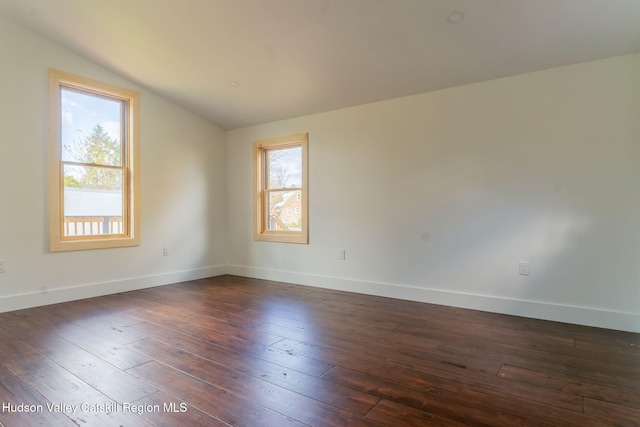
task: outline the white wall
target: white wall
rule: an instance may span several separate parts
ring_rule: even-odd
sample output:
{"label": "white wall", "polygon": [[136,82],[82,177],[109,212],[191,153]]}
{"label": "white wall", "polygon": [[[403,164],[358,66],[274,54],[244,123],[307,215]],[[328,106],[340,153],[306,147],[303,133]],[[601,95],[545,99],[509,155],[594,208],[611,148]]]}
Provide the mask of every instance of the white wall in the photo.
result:
{"label": "white wall", "polygon": [[[640,191],[640,54],[592,62],[226,132],[109,71],[0,17],[0,252],[8,271],[0,275],[0,311],[210,276],[224,272],[382,295],[640,332]],[[47,122],[47,69],[52,67],[142,91],[142,242],[141,247],[60,253],[48,252],[46,158]],[[310,133],[310,245],[255,242],[252,237],[252,140],[297,133]],[[531,262],[532,275],[519,277],[516,269],[520,260]],[[338,261],[339,249],[346,249],[346,261]],[[162,246],[170,246],[171,256],[162,257]]]}
{"label": "white wall", "polygon": [[[215,275],[223,273],[226,260],[225,159],[224,131],[70,51],[0,17],[0,190],[0,260],[5,260],[7,272],[0,275],[0,311],[67,300]],[[140,90],[141,94],[141,182],[142,244],[138,247],[62,253],[49,253],[48,244],[46,150],[48,118],[47,113],[47,71],[49,67]],[[171,256],[163,257],[162,246],[169,246]]]}
{"label": "white wall", "polygon": [[[227,133],[227,212],[229,228],[228,272],[237,274],[562,321],[640,331],[640,63],[640,54],[580,64],[236,130]],[[309,131],[310,245],[299,245],[252,241],[252,140]],[[530,261],[531,276],[518,275],[518,261]],[[339,249],[346,249],[346,261],[338,261]]]}

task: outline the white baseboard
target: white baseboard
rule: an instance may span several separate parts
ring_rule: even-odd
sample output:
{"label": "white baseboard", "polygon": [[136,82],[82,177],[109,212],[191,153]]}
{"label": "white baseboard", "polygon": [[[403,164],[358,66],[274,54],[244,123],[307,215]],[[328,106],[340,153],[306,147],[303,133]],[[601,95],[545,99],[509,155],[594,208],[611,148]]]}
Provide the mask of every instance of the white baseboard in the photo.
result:
{"label": "white baseboard", "polygon": [[220,265],[190,270],[179,271],[107,282],[97,283],[65,288],[0,297],[0,312],[4,312],[70,301],[147,288],[223,275],[226,273],[226,265]]}
{"label": "white baseboard", "polygon": [[513,315],[625,331],[640,332],[640,315],[585,307],[563,305],[544,302],[502,298],[498,297],[407,286],[300,273],[235,265],[227,265],[226,270],[228,274],[246,277],[278,281],[338,290],[401,299]]}
{"label": "white baseboard", "polygon": [[236,265],[219,265],[196,269],[160,274],[51,290],[0,297],[0,312],[4,312],[76,300],[200,279],[228,274],[338,290],[470,309],[611,329],[640,333],[640,315],[636,314],[526,300],[512,299],[481,295],[358,280]]}

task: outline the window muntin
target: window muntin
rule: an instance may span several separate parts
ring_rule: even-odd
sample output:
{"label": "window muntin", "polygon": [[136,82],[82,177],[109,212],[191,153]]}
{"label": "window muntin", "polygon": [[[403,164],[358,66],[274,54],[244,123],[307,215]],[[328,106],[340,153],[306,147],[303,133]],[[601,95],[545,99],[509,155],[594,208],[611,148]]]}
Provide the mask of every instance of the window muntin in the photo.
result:
{"label": "window muntin", "polygon": [[50,224],[50,250],[56,251],[139,245],[138,182],[137,118],[139,96],[137,92],[76,76],[56,70],[50,70],[50,135],[49,142]]}
{"label": "window muntin", "polygon": [[308,217],[307,206],[307,133],[258,141],[254,141],[254,161],[256,177],[255,218],[254,236],[256,240],[260,240],[297,243],[308,243],[307,221]]}

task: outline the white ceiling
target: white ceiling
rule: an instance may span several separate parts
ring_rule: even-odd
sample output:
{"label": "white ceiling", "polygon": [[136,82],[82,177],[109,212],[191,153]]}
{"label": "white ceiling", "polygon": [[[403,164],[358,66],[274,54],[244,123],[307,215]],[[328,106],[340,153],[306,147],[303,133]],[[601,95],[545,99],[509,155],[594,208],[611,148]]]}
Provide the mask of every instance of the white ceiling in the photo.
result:
{"label": "white ceiling", "polygon": [[[227,130],[267,122],[569,64],[640,51],[640,0],[0,0],[0,13],[133,80]],[[454,11],[464,12],[465,20],[455,25],[446,19]]]}

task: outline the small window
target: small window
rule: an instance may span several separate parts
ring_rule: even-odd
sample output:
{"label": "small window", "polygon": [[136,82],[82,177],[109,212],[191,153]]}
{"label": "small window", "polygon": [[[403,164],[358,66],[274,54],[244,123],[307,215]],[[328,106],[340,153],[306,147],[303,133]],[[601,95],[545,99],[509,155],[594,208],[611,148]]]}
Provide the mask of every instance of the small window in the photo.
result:
{"label": "small window", "polygon": [[[307,156],[308,134],[304,133],[291,136],[254,141],[255,194],[254,196],[255,212],[254,236],[255,240],[295,243],[308,243],[308,223]],[[295,207],[297,215],[292,215],[291,207]]]}
{"label": "small window", "polygon": [[50,250],[55,251],[90,249],[139,245],[138,180],[138,126],[137,121],[139,96],[138,92],[95,81],[56,70],[49,70],[50,129],[49,142],[49,182]]}

